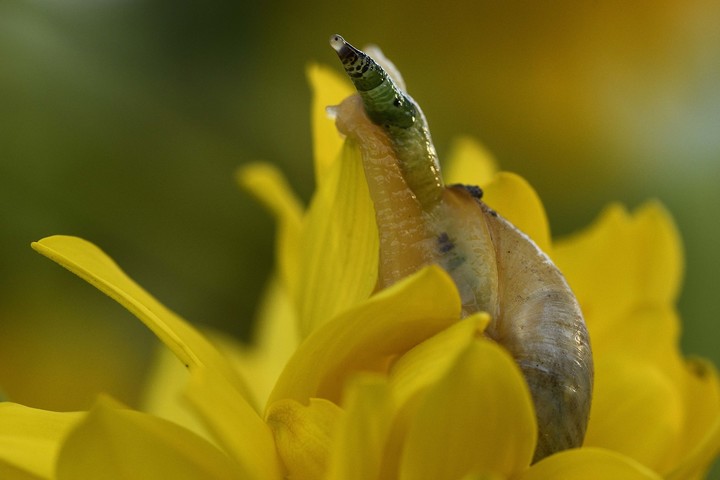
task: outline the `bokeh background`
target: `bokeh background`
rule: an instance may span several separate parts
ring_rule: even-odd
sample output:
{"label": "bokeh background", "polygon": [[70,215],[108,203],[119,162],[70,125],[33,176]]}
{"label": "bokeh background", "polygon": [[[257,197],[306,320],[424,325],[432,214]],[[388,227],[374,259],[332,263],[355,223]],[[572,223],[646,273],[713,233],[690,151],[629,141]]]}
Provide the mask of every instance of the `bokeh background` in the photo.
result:
{"label": "bokeh background", "polygon": [[378,43],[403,72],[410,92],[424,107],[441,157],[457,135],[471,135],[483,142],[505,169],[521,173],[536,187],[546,204],[554,235],[565,235],[589,224],[609,201],[620,201],[632,208],[649,198],[659,198],[673,214],[685,241],[686,276],[679,308],[684,322],[683,351],[720,361],[720,280],[720,2],[709,0],[634,2],[438,2],[434,1],[364,2],[356,5],[310,0],[303,2],[237,2],[170,0],[19,0],[0,3],[0,384],[10,398],[39,407],[61,409],[87,408],[98,391],[106,391],[131,404],[135,403],[156,342],[143,326],[113,302],[31,250],[29,242],[54,233],[80,235],[100,245],[136,280],[182,316],[245,338],[272,265],[273,225],[269,216],[233,184],[233,171],[244,162],[261,159],[277,162],[304,200],[313,190],[306,65],[312,61],[337,64],[327,41],[336,32],[358,45]]}

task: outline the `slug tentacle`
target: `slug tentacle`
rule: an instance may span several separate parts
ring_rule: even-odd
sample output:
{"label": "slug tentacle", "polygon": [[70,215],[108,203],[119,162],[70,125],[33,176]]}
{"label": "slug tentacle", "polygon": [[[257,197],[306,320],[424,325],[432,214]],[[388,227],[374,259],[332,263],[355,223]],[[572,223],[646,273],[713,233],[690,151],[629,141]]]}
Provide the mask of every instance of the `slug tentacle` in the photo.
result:
{"label": "slug tentacle", "polygon": [[424,209],[429,209],[439,200],[442,194],[443,186],[437,157],[424,116],[415,102],[397,86],[390,76],[373,59],[347,42],[340,35],[333,35],[331,39],[331,43],[362,100],[365,113],[374,124],[383,128],[393,145],[399,160],[398,164],[402,171],[404,179]]}
{"label": "slug tentacle", "polygon": [[560,450],[581,446],[585,434],[592,395],[593,367],[588,334],[578,303],[561,273],[534,242],[482,202],[480,188],[457,185],[445,187],[441,178],[437,158],[422,111],[412,98],[402,91],[374,60],[336,35],[330,40],[358,92],[336,108],[336,125],[361,151],[366,178],[375,209],[379,238],[378,288],[387,287],[427,264],[439,264],[451,275],[460,293],[464,317],[480,310],[493,315],[486,334],[506,348],[516,361],[529,386],[535,407],[539,432],[534,462]]}
{"label": "slug tentacle", "polygon": [[348,43],[338,34],[331,38],[331,43],[342,62],[346,72],[363,99],[367,114],[374,123],[403,128],[410,128],[416,120],[417,110],[414,102],[404,95],[385,71],[370,57]]}

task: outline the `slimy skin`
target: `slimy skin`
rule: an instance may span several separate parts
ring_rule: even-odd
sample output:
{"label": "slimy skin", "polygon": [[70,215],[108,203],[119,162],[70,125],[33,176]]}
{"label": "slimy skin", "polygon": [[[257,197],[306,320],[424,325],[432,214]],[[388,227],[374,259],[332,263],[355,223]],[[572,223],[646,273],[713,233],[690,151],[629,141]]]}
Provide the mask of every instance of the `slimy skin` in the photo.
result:
{"label": "slimy skin", "polygon": [[529,386],[533,398],[539,430],[534,462],[564,449],[581,446],[585,435],[592,396],[593,372],[592,356],[586,327],[576,299],[559,270],[534,242],[482,202],[480,188],[457,185],[446,187],[442,181],[437,157],[425,119],[419,107],[376,62],[335,34],[331,43],[358,92],[341,103],[336,110],[336,127],[360,148],[366,177],[375,209],[379,235],[379,261],[378,288],[385,288],[428,264],[439,264],[451,275],[461,296],[464,317],[480,310],[490,313],[493,319],[485,334],[506,348],[517,362]]}

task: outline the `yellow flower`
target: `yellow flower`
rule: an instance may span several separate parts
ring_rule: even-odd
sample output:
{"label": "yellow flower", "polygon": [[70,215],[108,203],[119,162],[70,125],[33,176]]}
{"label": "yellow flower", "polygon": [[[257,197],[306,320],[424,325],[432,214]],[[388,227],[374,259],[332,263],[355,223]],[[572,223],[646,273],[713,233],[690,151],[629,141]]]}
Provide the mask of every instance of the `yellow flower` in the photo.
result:
{"label": "yellow flower", "polygon": [[[530,186],[517,175],[495,172],[494,164],[476,144],[466,139],[458,142],[447,166],[447,180],[483,185],[486,202],[522,229],[556,260],[575,290],[585,312],[593,344],[597,373],[594,403],[585,447],[558,453],[530,466],[538,432],[530,394],[519,368],[503,348],[481,335],[490,318],[480,313],[460,321],[461,303],[455,284],[443,270],[432,265],[374,295],[378,249],[374,216],[357,149],[342,142],[323,110],[350,93],[349,88],[327,69],[313,65],[308,71],[314,88],[313,117],[317,191],[306,211],[274,168],[261,164],[244,167],[237,177],[278,216],[278,272],[263,303],[259,329],[253,346],[239,348],[222,338],[209,339],[146,293],[97,247],[76,237],[48,237],[32,247],[100,289],[131,311],[156,334],[181,363],[164,365],[152,390],[157,401],[151,410],[167,418],[129,409],[103,396],[90,412],[64,413],[41,411],[10,403],[0,403],[0,479],[57,478],[347,479],[614,478],[698,478],[720,450],[720,388],[712,365],[682,359],[677,346],[678,322],[674,309],[681,268],[680,244],[671,221],[659,206],[652,203],[631,215],[613,206],[591,229],[552,245],[542,204]],[[179,392],[200,426],[176,410],[180,400],[168,394]],[[172,384],[180,372],[181,386]]]}

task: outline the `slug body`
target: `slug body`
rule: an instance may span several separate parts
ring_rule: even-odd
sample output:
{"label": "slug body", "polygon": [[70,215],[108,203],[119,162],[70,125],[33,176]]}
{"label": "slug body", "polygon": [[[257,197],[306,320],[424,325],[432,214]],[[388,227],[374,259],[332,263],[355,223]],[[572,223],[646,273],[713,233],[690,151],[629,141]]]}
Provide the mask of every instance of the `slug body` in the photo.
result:
{"label": "slug body", "polygon": [[534,242],[482,202],[480,188],[457,185],[446,187],[443,183],[436,154],[425,119],[419,107],[373,59],[335,35],[330,40],[358,92],[337,107],[336,125],[349,141],[356,142],[361,151],[366,178],[375,208],[380,244],[378,288],[385,288],[428,264],[439,264],[451,275],[461,296],[464,316],[484,310],[494,318],[485,333],[506,348],[517,362],[530,388],[538,421],[539,434],[534,462],[560,450],[581,446],[585,435],[592,393],[593,367],[588,335],[577,301],[559,270]]}

